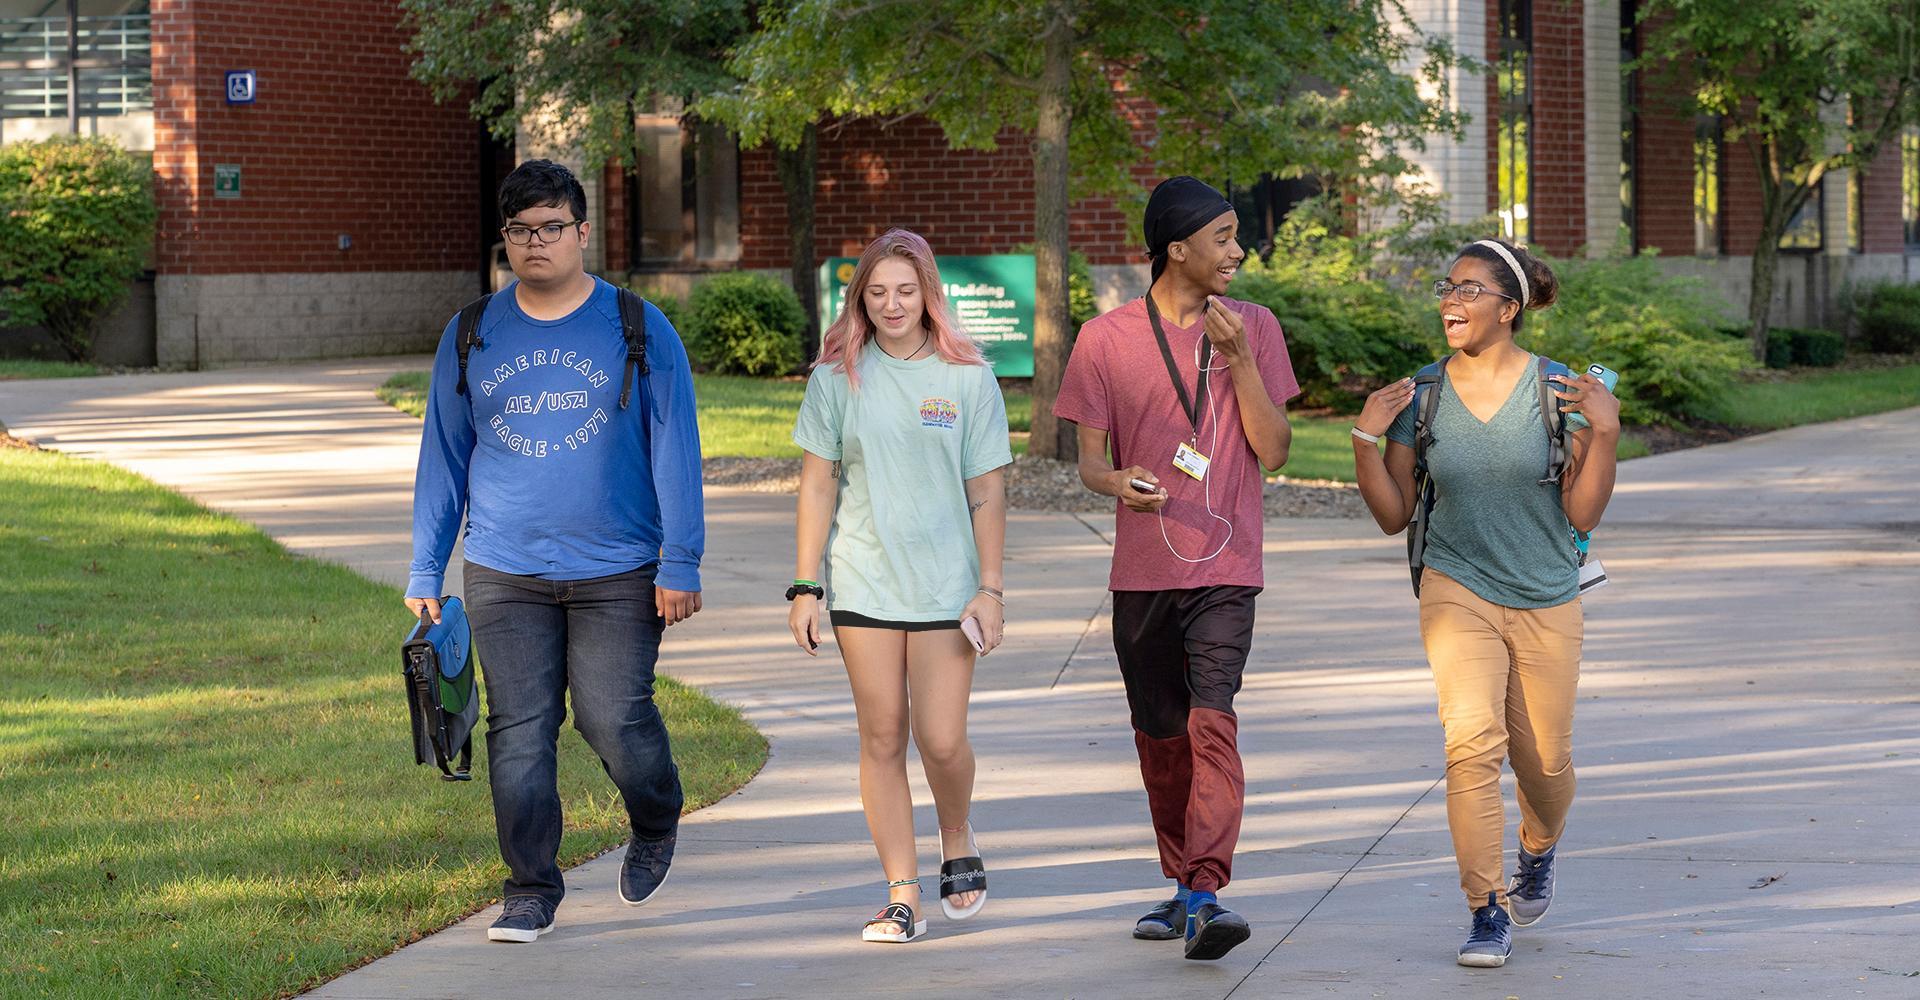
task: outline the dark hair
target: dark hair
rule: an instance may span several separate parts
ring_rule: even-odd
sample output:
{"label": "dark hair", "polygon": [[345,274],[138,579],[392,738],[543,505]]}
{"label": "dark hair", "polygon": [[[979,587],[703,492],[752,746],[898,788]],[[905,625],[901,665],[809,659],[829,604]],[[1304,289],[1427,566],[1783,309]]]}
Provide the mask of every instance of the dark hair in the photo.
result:
{"label": "dark hair", "polygon": [[[1525,272],[1529,292],[1525,309],[1517,313],[1511,325],[1515,333],[1521,329],[1527,309],[1543,309],[1553,304],[1557,297],[1557,281],[1549,266],[1519,246],[1500,238],[1491,238],[1494,242],[1507,249]],[[1454,259],[1471,258],[1488,263],[1499,291],[1516,301],[1521,299],[1521,286],[1510,265],[1493,249],[1475,242],[1462,248]]]}
{"label": "dark hair", "polygon": [[584,189],[573,173],[566,167],[545,159],[535,159],[520,164],[502,182],[499,190],[498,207],[502,224],[527,208],[537,206],[554,207],[569,206],[576,219],[586,219],[587,205]]}
{"label": "dark hair", "polygon": [[1162,276],[1169,262],[1169,256],[1164,252],[1160,255],[1150,257],[1151,265],[1150,283],[1155,282]]}

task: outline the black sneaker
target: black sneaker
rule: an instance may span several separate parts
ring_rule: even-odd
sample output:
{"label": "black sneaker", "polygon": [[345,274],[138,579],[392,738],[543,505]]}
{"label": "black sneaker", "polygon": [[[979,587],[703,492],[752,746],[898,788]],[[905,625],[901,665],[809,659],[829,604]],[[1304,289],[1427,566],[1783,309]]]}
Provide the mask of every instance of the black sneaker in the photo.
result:
{"label": "black sneaker", "polygon": [[621,868],[619,889],[621,900],[630,906],[641,906],[650,901],[667,880],[675,849],[677,833],[657,840],[644,840],[636,838],[631,841]]}
{"label": "black sneaker", "polygon": [[1472,927],[1468,940],[1459,948],[1457,962],[1462,966],[1481,968],[1496,968],[1504,966],[1512,950],[1512,938],[1510,922],[1507,912],[1497,904],[1495,894],[1489,892],[1487,904],[1473,911]]}
{"label": "black sneaker", "polygon": [[1551,847],[1541,855],[1531,855],[1522,848],[1518,852],[1518,868],[1510,881],[1508,891],[1508,907],[1514,926],[1525,927],[1534,924],[1546,913],[1552,900],[1555,862],[1555,848]]}
{"label": "black sneaker", "polygon": [[552,930],[555,920],[555,907],[542,897],[529,895],[515,895],[505,899],[502,916],[488,928],[488,940],[500,942],[529,943]]}

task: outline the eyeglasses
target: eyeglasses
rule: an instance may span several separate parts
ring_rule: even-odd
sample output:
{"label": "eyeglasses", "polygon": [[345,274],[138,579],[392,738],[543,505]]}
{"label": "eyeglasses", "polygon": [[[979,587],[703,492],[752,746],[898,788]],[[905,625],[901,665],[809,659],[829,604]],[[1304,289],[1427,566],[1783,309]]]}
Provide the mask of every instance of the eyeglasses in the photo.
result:
{"label": "eyeglasses", "polygon": [[1470,303],[1476,300],[1483,291],[1516,301],[1513,297],[1486,287],[1476,281],[1455,284],[1445,279],[1437,279],[1433,286],[1433,295],[1438,300],[1444,300],[1451,294],[1457,292],[1462,303]]}
{"label": "eyeglasses", "polygon": [[528,246],[537,233],[540,244],[552,244],[558,241],[568,229],[581,225],[586,220],[575,220],[567,223],[551,223],[535,227],[520,226],[518,225],[505,227],[501,231],[507,242],[517,246]]}

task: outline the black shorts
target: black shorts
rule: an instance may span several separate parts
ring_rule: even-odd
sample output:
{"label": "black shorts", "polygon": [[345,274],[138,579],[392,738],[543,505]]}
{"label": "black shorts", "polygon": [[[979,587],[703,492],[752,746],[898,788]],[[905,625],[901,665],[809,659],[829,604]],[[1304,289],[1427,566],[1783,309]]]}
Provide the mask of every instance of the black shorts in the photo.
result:
{"label": "black shorts", "polygon": [[1188,710],[1193,707],[1208,708],[1230,715],[1250,650],[1256,599],[1261,587],[1221,586],[1162,591],[1113,591],[1112,629],[1115,647],[1130,706],[1134,728],[1155,739],[1168,739],[1185,732]]}
{"label": "black shorts", "polygon": [[960,629],[958,620],[924,621],[899,621],[876,619],[850,611],[832,610],[828,613],[834,627],[856,627],[886,629],[914,632],[933,631],[949,629]]}

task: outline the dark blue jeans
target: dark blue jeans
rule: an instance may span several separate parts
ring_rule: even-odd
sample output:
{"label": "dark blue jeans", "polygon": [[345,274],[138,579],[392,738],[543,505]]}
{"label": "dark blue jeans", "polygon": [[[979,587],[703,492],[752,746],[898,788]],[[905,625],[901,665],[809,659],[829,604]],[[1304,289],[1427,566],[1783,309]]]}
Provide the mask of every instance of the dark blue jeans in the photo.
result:
{"label": "dark blue jeans", "polygon": [[562,832],[562,809],[557,790],[556,761],[558,732],[567,715],[567,692],[571,688],[575,724],[622,794],[634,836],[654,840],[674,833],[684,799],[666,728],[653,697],[655,666],[664,626],[654,604],[656,566],[589,580],[553,581],[502,573],[467,561],[464,570],[466,604],[485,681],[487,763],[501,855],[510,872],[503,895],[538,895],[557,905],[566,890],[556,859]]}

